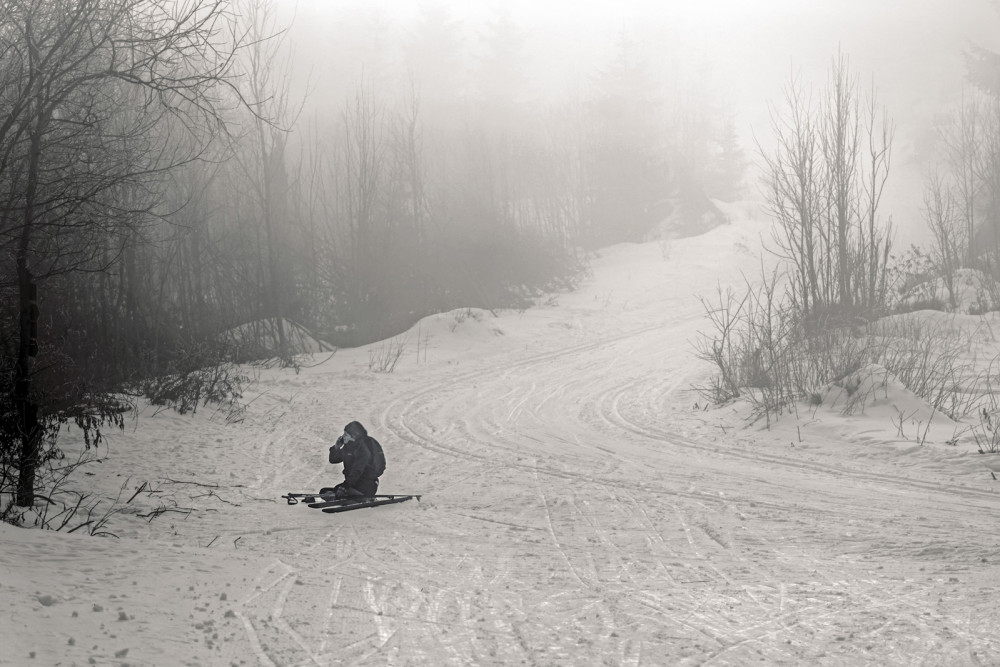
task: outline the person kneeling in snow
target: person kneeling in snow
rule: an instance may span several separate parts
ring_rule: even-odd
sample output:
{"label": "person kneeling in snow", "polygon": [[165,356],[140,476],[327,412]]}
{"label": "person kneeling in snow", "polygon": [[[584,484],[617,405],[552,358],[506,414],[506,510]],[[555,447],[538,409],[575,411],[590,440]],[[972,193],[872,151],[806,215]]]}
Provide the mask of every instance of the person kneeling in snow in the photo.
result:
{"label": "person kneeling in snow", "polygon": [[386,464],[383,450],[379,442],[368,434],[364,427],[358,421],[352,421],[345,427],[344,432],[329,450],[329,460],[331,464],[343,463],[344,482],[334,487],[322,489],[320,493],[324,495],[331,494],[338,499],[356,497],[374,496],[377,492],[379,476],[384,472]]}

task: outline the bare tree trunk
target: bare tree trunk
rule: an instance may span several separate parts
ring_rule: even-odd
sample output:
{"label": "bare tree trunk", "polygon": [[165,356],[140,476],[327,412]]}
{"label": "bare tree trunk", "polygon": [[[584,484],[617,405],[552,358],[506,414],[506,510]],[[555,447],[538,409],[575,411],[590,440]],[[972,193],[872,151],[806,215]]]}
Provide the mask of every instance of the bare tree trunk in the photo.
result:
{"label": "bare tree trunk", "polygon": [[273,319],[279,357],[286,360],[290,355],[285,321],[288,314],[289,302],[295,299],[295,283],[289,249],[289,232],[288,179],[286,169],[286,133],[295,118],[290,118],[287,62],[282,64],[280,54],[285,35],[272,39],[276,3],[272,0],[247,0],[243,3],[251,42],[248,63],[248,84],[258,109],[267,111],[266,118],[258,114],[254,116],[255,144],[251,159],[254,163],[246,167],[257,198],[258,215],[263,234],[261,289],[267,315]]}
{"label": "bare tree trunk", "polygon": [[825,176],[830,199],[830,212],[832,219],[829,228],[834,230],[836,241],[836,273],[839,304],[846,306],[853,305],[855,288],[853,284],[855,259],[853,255],[851,242],[852,230],[857,219],[857,160],[859,153],[859,123],[855,83],[849,76],[846,56],[839,55],[831,71],[831,85],[824,110],[821,140],[826,170]]}
{"label": "bare tree trunk", "polygon": [[809,314],[818,305],[828,299],[827,291],[829,255],[821,226],[823,187],[818,137],[807,102],[801,90],[794,81],[786,90],[785,96],[789,115],[787,119],[780,118],[776,113],[772,113],[772,124],[778,139],[777,153],[773,156],[761,152],[768,169],[767,207],[770,213],[780,223],[775,235],[779,256],[791,262],[794,268],[793,283],[796,301],[804,314]]}
{"label": "bare tree trunk", "polygon": [[[39,406],[32,394],[32,359],[37,353],[37,329],[36,285],[28,266],[28,257],[35,226],[35,207],[39,176],[42,137],[44,133],[46,117],[40,110],[30,133],[26,180],[20,235],[16,259],[20,311],[18,333],[18,349],[14,381],[14,404],[17,411],[21,442],[21,452],[15,502],[19,506],[30,506],[34,504],[35,480],[41,449],[41,429],[39,421]],[[29,41],[29,47],[34,53],[34,44]],[[35,104],[41,106],[40,101],[36,99]]]}
{"label": "bare tree trunk", "polygon": [[867,170],[862,188],[861,215],[859,233],[859,253],[860,257],[859,276],[864,282],[860,293],[864,307],[870,309],[884,303],[887,286],[887,265],[893,234],[891,219],[883,225],[879,217],[879,211],[890,168],[891,158],[891,147],[895,128],[884,108],[879,120],[876,94],[873,86],[867,111],[865,130],[867,138]]}
{"label": "bare tree trunk", "polygon": [[35,304],[35,284],[23,258],[18,258],[17,269],[20,308],[19,327],[19,340],[14,382],[14,403],[16,407],[21,439],[21,452],[19,464],[19,475],[14,504],[27,507],[34,504],[36,470],[39,463],[42,435],[39,420],[39,406],[32,396],[32,359],[37,351],[36,347],[35,330],[37,323],[37,308]]}
{"label": "bare tree trunk", "polygon": [[352,245],[352,276],[355,305],[367,313],[372,306],[371,299],[377,291],[376,279],[377,269],[375,246],[377,235],[376,204],[379,193],[384,165],[384,108],[374,98],[373,93],[360,84],[353,101],[347,106],[345,114],[345,136],[347,189],[346,194]]}
{"label": "bare tree trunk", "polygon": [[278,179],[284,184],[284,141],[274,135],[269,143],[265,137],[262,120],[257,122],[262,152],[263,181],[262,185],[263,223],[266,239],[267,263],[269,279],[267,289],[270,305],[269,311],[274,319],[278,341],[278,356],[283,359],[290,355],[285,328],[285,308],[282,285],[284,273],[289,269],[284,264],[286,259],[280,249],[281,235],[277,229],[279,209],[285,214],[284,207],[279,204],[279,197],[283,203],[288,192],[279,192]]}

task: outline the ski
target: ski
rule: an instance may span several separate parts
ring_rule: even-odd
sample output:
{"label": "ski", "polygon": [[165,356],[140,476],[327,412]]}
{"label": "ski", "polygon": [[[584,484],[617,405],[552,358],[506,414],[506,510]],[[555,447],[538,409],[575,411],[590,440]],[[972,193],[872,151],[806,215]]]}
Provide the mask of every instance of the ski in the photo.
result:
{"label": "ski", "polygon": [[338,499],[330,497],[331,498],[322,498],[314,502],[309,502],[308,505],[311,508],[322,508],[336,506],[346,504],[353,502],[359,502],[363,499],[361,497],[343,498]]}
{"label": "ski", "polygon": [[399,495],[397,496],[381,496],[369,497],[366,499],[345,504],[334,505],[321,508],[324,513],[335,513],[349,511],[353,510],[403,502],[415,498],[419,501],[420,495]]}
{"label": "ski", "polygon": [[334,496],[331,494],[323,494],[315,492],[307,493],[290,492],[281,496],[281,498],[285,499],[289,505],[293,505],[297,504],[301,501],[308,503],[315,503],[317,498],[324,500],[334,500]]}
{"label": "ski", "polygon": [[[346,502],[355,502],[366,499],[391,499],[402,498],[405,496],[398,494],[377,494],[373,496],[344,498],[338,499],[332,494],[324,494],[313,492],[290,492],[281,496],[289,505],[293,505],[303,502],[313,508],[320,508],[340,505]],[[405,499],[414,498],[420,499],[420,495],[410,494],[406,494]],[[403,502],[400,500],[394,500],[394,502]]]}
{"label": "ski", "polygon": [[401,502],[413,498],[419,499],[420,495],[407,494],[403,495],[397,494],[391,495],[379,495],[347,498],[332,500],[326,500],[309,504],[310,508],[322,509],[347,505],[357,505],[370,506],[374,504],[388,504],[394,502]]}

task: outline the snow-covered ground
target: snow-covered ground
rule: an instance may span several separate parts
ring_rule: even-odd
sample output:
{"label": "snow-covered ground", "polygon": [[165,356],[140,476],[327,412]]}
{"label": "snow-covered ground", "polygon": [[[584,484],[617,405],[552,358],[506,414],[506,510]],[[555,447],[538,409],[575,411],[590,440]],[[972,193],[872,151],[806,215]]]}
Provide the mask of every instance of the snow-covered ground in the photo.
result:
{"label": "snow-covered ground", "polygon": [[[768,428],[743,421],[739,406],[712,408],[692,388],[712,370],[695,356],[692,344],[704,324],[698,296],[759,271],[761,226],[737,207],[727,211],[734,222],[698,238],[611,248],[603,252],[585,286],[522,313],[463,310],[430,317],[394,341],[302,359],[310,367],[262,370],[239,422],[211,406],[186,417],[151,407],[100,450],[105,460],[83,468],[74,482],[121,501],[104,528],[119,539],[0,527],[0,664],[7,665],[959,665],[1000,665],[1000,480],[1000,457],[978,454],[972,437],[889,383],[877,405],[845,417],[835,405],[804,409]],[[339,468],[326,463],[327,448],[353,418],[380,440],[389,459],[381,491],[424,494],[422,500],[334,515],[287,504],[279,496],[339,482]],[[394,373],[374,373],[371,364],[403,345]]]}

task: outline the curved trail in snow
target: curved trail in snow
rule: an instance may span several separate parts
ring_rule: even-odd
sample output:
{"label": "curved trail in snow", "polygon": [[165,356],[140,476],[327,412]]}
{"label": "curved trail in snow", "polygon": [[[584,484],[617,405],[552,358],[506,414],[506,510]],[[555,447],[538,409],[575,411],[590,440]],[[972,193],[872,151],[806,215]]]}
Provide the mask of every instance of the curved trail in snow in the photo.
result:
{"label": "curved trail in snow", "polygon": [[[695,404],[691,386],[704,371],[690,350],[702,313],[692,298],[652,282],[606,307],[618,312],[600,317],[579,297],[573,327],[547,326],[531,351],[513,344],[459,365],[427,365],[406,376],[354,381],[350,399],[336,378],[320,373],[301,379],[302,411],[341,403],[339,414],[355,410],[388,450],[390,465],[383,489],[420,491],[423,501],[341,515],[296,512],[297,528],[266,533],[254,547],[275,557],[239,610],[254,662],[279,665],[526,665],[988,664],[1000,662],[1000,643],[985,620],[996,617],[997,542],[993,522],[1000,503],[997,494],[871,460],[851,461],[836,457],[834,440],[810,451],[768,442],[767,432],[719,430]],[[282,485],[309,468],[316,454],[305,447],[286,470],[261,471],[261,487]],[[713,261],[677,270],[712,272]],[[334,433],[343,421],[332,415],[322,424]]]}

